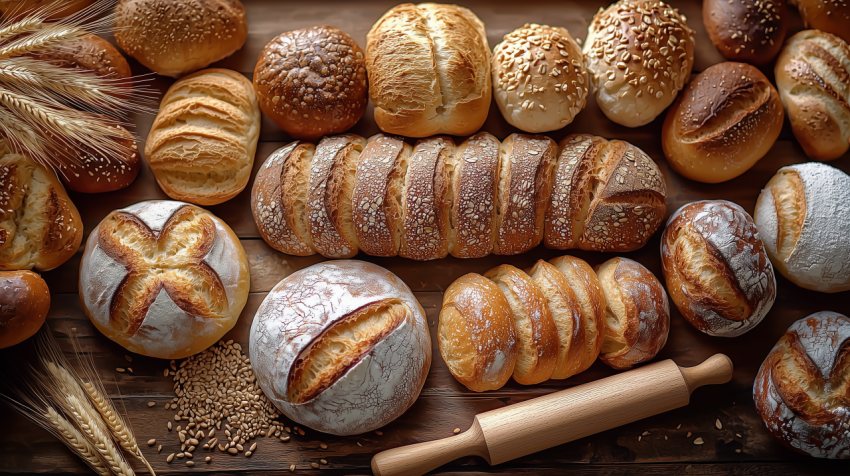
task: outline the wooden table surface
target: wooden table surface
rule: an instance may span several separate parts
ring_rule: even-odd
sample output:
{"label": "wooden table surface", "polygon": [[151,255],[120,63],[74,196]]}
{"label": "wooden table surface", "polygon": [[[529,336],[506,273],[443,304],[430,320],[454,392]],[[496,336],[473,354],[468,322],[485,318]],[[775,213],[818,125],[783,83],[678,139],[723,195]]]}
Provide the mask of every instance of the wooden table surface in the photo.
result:
{"label": "wooden table surface", "polygon": [[[455,279],[468,272],[483,272],[503,262],[523,268],[565,253],[540,247],[525,254],[511,257],[493,256],[472,260],[446,259],[427,263],[395,258],[356,257],[384,266],[401,277],[411,287],[426,310],[434,344],[432,368],[419,399],[409,411],[377,433],[338,438],[309,430],[286,443],[260,437],[257,452],[250,458],[214,452],[212,464],[202,463],[205,451],[196,451],[197,466],[189,469],[183,462],[167,465],[165,456],[179,449],[179,439],[165,427],[173,413],[162,408],[173,396],[171,377],[162,377],[166,361],[134,355],[132,365],[125,362],[126,351],[97,332],[81,310],[77,292],[80,252],[62,267],[43,274],[53,294],[48,322],[66,349],[71,349],[64,332],[75,327],[113,397],[120,395],[139,442],[155,438],[163,447],[161,455],[142,442],[144,452],[159,475],[171,472],[262,474],[285,472],[294,463],[297,473],[332,474],[370,474],[369,461],[376,452],[396,446],[450,436],[455,428],[467,429],[477,413],[611,375],[614,371],[599,362],[582,374],[563,381],[553,380],[529,387],[511,381],[501,390],[474,394],[454,380],[440,356],[434,338],[443,290]],[[762,360],[791,323],[815,311],[831,310],[850,315],[850,293],[824,294],[802,290],[778,275],[778,294],[772,311],[757,328],[735,340],[705,335],[688,324],[671,303],[671,330],[666,346],[656,359],[671,359],[683,366],[695,365],[718,351],[730,356],[736,367],[731,383],[697,389],[689,406],[493,467],[478,457],[464,458],[438,470],[434,474],[561,474],[592,475],[625,474],[731,474],[764,475],[807,474],[848,474],[849,462],[817,460],[795,454],[778,443],[766,430],[752,402],[752,383]],[[686,180],[668,169],[659,143],[662,117],[644,127],[629,130],[606,119],[592,99],[571,125],[551,135],[555,140],[579,132],[629,140],[647,152],[660,165],[668,184],[668,213],[692,200],[720,198],[736,201],[751,213],[759,191],[780,166],[808,161],[787,126],[770,152],[751,170],[726,184],[708,185]],[[267,42],[283,31],[324,24],[333,25],[350,34],[364,48],[367,30],[396,0],[353,2],[243,0],[248,13],[249,37],[243,49],[214,66],[235,69],[250,78],[259,53]],[[227,222],[241,239],[251,265],[251,295],[237,325],[227,336],[247,347],[251,318],[268,291],[287,274],[320,261],[322,257],[291,257],[270,249],[259,237],[249,208],[250,185],[238,197],[209,209]],[[529,21],[566,27],[576,38],[584,38],[592,15],[608,2],[595,0],[462,1],[486,23],[491,48],[507,33]],[[57,440],[2,405],[0,419],[6,422],[0,436],[0,473],[85,473],[89,470]],[[146,199],[167,198],[157,186],[147,166],[136,181],[124,190],[100,195],[70,194],[82,215],[87,235],[109,211]],[[689,18],[689,26],[697,32],[694,74],[723,60],[708,38],[702,25],[700,1],[670,0]],[[254,166],[255,171],[270,153],[288,141],[288,137],[268,120],[264,120]],[[662,280],[659,252],[660,230],[643,249],[626,255],[644,264]],[[494,102],[484,129],[502,138],[515,131],[502,119]],[[367,137],[378,132],[370,109],[352,131]],[[570,251],[595,266],[614,254]],[[138,117],[136,133],[145,139],[154,117]],[[155,76],[150,85],[162,93],[173,80]],[[790,11],[791,33],[803,28],[798,14]],[[847,155],[831,163],[850,172]],[[310,467],[322,458],[329,462],[318,471]],[[115,372],[117,367],[133,366],[133,374]],[[2,359],[15,359],[16,353],[7,349]],[[131,60],[135,73],[148,72]],[[698,436],[706,442],[702,446],[692,443]]]}

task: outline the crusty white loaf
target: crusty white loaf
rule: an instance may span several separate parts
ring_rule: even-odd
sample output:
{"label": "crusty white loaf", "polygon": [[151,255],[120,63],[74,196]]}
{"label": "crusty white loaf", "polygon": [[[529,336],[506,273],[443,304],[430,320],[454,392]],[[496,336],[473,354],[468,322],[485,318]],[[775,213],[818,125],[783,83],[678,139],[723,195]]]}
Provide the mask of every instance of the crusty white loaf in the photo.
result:
{"label": "crusty white loaf", "polygon": [[200,208],[183,202],[154,200],[139,203],[111,212],[89,235],[80,266],[79,291],[84,310],[99,331],[131,352],[164,359],[182,358],[202,351],[217,341],[234,326],[247,300],[249,289],[249,274],[247,258],[240,242],[231,229],[220,219]]}
{"label": "crusty white loaf", "polygon": [[771,351],[761,366],[754,382],[753,397],[757,409],[769,431],[786,446],[795,451],[819,458],[850,459],[850,404],[846,397],[848,393],[848,350],[850,346],[850,318],[837,312],[821,311],[810,315],[793,323]]}
{"label": "crusty white loaf", "polygon": [[756,225],[773,264],[785,277],[801,287],[822,292],[838,292],[850,290],[850,220],[850,176],[838,169],[824,164],[814,162],[782,167],[759,194],[754,215]]}
{"label": "crusty white loaf", "polygon": [[447,134],[461,136],[473,134],[482,126],[488,114],[491,98],[490,53],[484,23],[469,9],[455,5],[430,3],[415,4],[405,3],[392,8],[375,23],[367,35],[366,68],[368,72],[370,97],[375,106],[375,121],[384,132],[412,137],[425,137],[437,134]]}
{"label": "crusty white loaf", "polygon": [[404,282],[388,271],[374,264],[353,260],[340,260],[320,263],[294,273],[276,285],[257,310],[250,330],[250,356],[260,387],[277,408],[294,421],[319,431],[339,435],[359,434],[382,427],[405,412],[416,400],[423,385],[431,364],[431,343],[424,310]]}
{"label": "crusty white loaf", "polygon": [[638,127],[649,123],[671,104],[688,79],[693,65],[694,47],[694,32],[688,27],[686,17],[660,0],[619,0],[595,15],[588,29],[588,34],[583,46],[583,51],[597,103],[605,115],[614,122],[629,127]]}

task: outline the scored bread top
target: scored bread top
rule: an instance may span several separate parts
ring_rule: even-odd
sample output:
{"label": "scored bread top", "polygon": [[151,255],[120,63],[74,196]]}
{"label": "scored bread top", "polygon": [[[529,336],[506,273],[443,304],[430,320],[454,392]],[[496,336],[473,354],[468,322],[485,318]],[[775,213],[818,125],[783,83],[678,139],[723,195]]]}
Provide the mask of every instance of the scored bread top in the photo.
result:
{"label": "scored bread top", "polygon": [[451,213],[450,252],[453,256],[460,258],[478,258],[488,255],[492,250],[495,237],[495,220],[500,158],[499,153],[500,143],[497,138],[487,132],[479,132],[468,139],[457,148],[453,158],[453,175],[452,180],[453,200]]}

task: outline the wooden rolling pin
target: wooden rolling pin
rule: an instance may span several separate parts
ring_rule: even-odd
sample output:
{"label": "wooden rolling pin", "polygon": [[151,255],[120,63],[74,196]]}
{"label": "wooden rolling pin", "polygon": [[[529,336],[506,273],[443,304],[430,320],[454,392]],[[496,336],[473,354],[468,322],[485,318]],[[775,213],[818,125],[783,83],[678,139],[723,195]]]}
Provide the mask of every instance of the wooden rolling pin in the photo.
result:
{"label": "wooden rolling pin", "polygon": [[671,360],[662,361],[596,381],[477,415],[469,430],[454,437],[387,450],[374,456],[371,465],[375,476],[418,476],[463,456],[478,455],[494,465],[664,412],[687,405],[692,391],[703,385],[726,383],[731,379],[733,371],[732,361],[724,354],[716,354],[697,366],[687,368],[678,366]]}

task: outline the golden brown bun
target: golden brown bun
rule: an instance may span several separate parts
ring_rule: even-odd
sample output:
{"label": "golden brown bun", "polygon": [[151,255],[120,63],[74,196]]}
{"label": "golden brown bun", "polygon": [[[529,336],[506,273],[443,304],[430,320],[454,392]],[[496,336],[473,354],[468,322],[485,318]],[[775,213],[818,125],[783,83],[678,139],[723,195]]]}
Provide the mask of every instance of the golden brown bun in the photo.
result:
{"label": "golden brown bun", "polygon": [[559,351],[558,329],[556,327],[544,295],[529,276],[521,270],[506,264],[490,270],[484,276],[494,282],[503,293],[510,307],[518,342],[517,349],[517,359],[513,374],[514,380],[523,385],[535,384],[549,379],[557,367]]}
{"label": "golden brown bun", "polygon": [[491,96],[490,59],[491,55],[484,26],[480,19],[469,9],[455,5],[426,3],[416,5],[408,3],[396,6],[385,13],[372,27],[367,36],[366,67],[369,76],[370,96],[375,106],[375,121],[384,132],[412,137],[425,137],[437,134],[462,136],[474,134],[483,124],[488,114]]}
{"label": "golden brown bun", "polygon": [[649,123],[671,104],[688,79],[693,65],[694,47],[694,33],[687,25],[686,17],[660,0],[619,0],[595,15],[589,27],[583,49],[591,82],[594,86],[597,102],[605,115],[614,122],[629,127],[638,127]]}
{"label": "golden brown bun", "polygon": [[112,44],[100,37],[89,33],[84,33],[80,38],[63,42],[61,48],[55,48],[44,50],[34,55],[35,58],[51,61],[57,65],[91,71],[99,76],[115,79],[123,79],[132,77],[132,71],[127,61]]}
{"label": "golden brown bun", "polygon": [[545,245],[556,250],[576,248],[595,251],[629,251],[641,248],[662,223],[666,210],[666,187],[663,176],[654,161],[640,149],[624,141],[617,140],[609,141],[601,137],[582,134],[566,136],[560,143],[561,152],[554,175],[551,198],[546,215]]}
{"label": "golden brown bun", "polygon": [[499,389],[506,383],[513,373],[517,357],[517,340],[510,306],[504,295],[494,283],[478,274],[470,273],[459,278],[446,289],[439,318],[438,341],[441,354],[453,376],[472,391],[480,392]]}
{"label": "golden brown bun", "polygon": [[72,257],[80,247],[83,235],[83,225],[79,212],[71,201],[61,183],[53,172],[37,164],[30,158],[13,152],[5,141],[0,141],[0,190],[4,191],[0,196],[0,270],[35,269],[39,271],[45,271],[58,267]]}
{"label": "golden brown bun", "polygon": [[745,172],[767,153],[778,137],[784,120],[784,110],[777,91],[756,67],[743,63],[724,62],[707,68],[688,85],[668,112],[662,130],[662,147],[671,167],[679,173],[690,179],[707,183],[716,183],[732,179]]}
{"label": "golden brown bun", "polygon": [[796,321],[773,348],[761,366],[754,382],[753,396],[756,407],[768,430],[789,449],[818,458],[850,459],[850,403],[847,398],[850,348],[850,318],[836,312],[820,311]]}
{"label": "golden brown bun", "polygon": [[706,30],[712,42],[724,57],[732,61],[738,61],[760,65],[768,63],[778,54],[784,41],[787,28],[787,16],[785,0],[703,0],[702,15]]}
{"label": "golden brown bun", "polygon": [[141,159],[136,141],[130,133],[120,126],[115,126],[118,130],[116,142],[120,143],[129,153],[123,157],[111,157],[107,158],[92,147],[77,142],[74,147],[66,148],[62,153],[70,160],[61,160],[58,166],[58,173],[67,188],[76,192],[89,193],[98,193],[118,190],[129,186],[137,177],[141,169]]}
{"label": "golden brown bun", "polygon": [[582,320],[581,328],[584,333],[584,338],[580,340],[583,347],[583,351],[580,357],[576,357],[580,363],[574,370],[575,374],[582,372],[591,366],[598,356],[602,347],[605,330],[605,317],[606,301],[598,278],[591,266],[581,259],[567,255],[550,260],[551,264],[558,269],[568,284],[578,302]]}
{"label": "golden brown bun", "polygon": [[0,349],[12,346],[19,343],[35,334],[44,322],[50,306],[50,293],[46,283],[39,275],[30,271],[0,271]]}
{"label": "golden brown bun", "polygon": [[45,18],[49,20],[56,20],[71,15],[95,2],[95,0],[63,0],[59,2],[55,0],[0,0],[0,14],[6,19],[21,18],[46,7],[55,10]]}
{"label": "golden brown bun", "polygon": [[160,186],[169,197],[201,205],[214,205],[229,200],[241,192],[249,181],[259,136],[261,117],[252,85],[242,74],[227,69],[208,69],[195,73],[175,82],[163,97],[160,110],[151,128],[145,147],[145,156]]}
{"label": "golden brown bun", "polygon": [[321,26],[302,29],[283,33],[268,43],[260,55],[254,73],[254,85],[262,112],[291,136],[302,139],[317,139],[325,135],[342,133],[352,127],[362,116],[366,109],[368,85],[363,51],[350,36],[332,26]]}
{"label": "golden brown bun", "polygon": [[366,139],[353,134],[344,134],[339,136],[329,136],[322,139],[315,149],[309,172],[309,185],[305,213],[313,248],[325,257],[334,258],[349,258],[357,254],[359,245],[352,218],[352,194],[355,183],[356,167],[361,153],[366,145]]}
{"label": "golden brown bun", "polygon": [[722,200],[690,202],[672,214],[662,237],[661,248],[662,268],[672,300],[686,319],[699,330],[713,336],[735,337],[743,334],[759,324],[772,307],[776,294],[776,284],[772,266],[752,218],[737,204]]}
{"label": "golden brown bun", "polygon": [[776,62],[775,71],[777,87],[789,118],[793,133],[807,155],[812,159],[824,161],[836,159],[847,152],[850,142],[850,87],[850,48],[846,42],[837,36],[816,30],[806,30],[796,34],[789,39]]}
{"label": "golden brown bun", "polygon": [[581,49],[566,29],[535,24],[527,24],[505,35],[503,41],[494,48],[491,68],[494,95],[502,115],[508,123],[526,132],[539,133],[557,130],[567,126],[585,106],[589,85],[588,78]]}
{"label": "golden brown bun", "polygon": [[496,237],[493,250],[494,254],[509,255],[523,253],[537,246],[543,239],[545,214],[552,189],[552,175],[558,155],[558,145],[551,139],[544,136],[534,136],[523,134],[512,134],[501,143],[498,192],[497,196]]}
{"label": "golden brown bun", "polygon": [[352,208],[354,227],[362,251],[370,255],[387,257],[396,256],[401,245],[403,223],[405,179],[413,148],[398,137],[380,134],[370,137],[358,160],[352,200]]}
{"label": "golden brown bun", "polygon": [[248,31],[245,9],[239,0],[120,0],[115,8],[115,40],[119,47],[142,64],[158,74],[176,78],[201,69],[232,54],[244,44]]}
{"label": "golden brown bun", "polygon": [[487,132],[479,132],[458,146],[452,160],[452,192],[451,227],[449,239],[449,253],[458,258],[478,258],[490,254],[495,241],[498,185],[499,181],[500,143],[497,138]]}
{"label": "golden brown bun", "polygon": [[605,326],[605,335],[601,351],[600,358],[604,363],[618,370],[628,369],[636,365],[652,359],[664,346],[667,340],[670,322],[668,298],[664,289],[655,276],[641,264],[627,258],[614,258],[597,267],[596,271],[607,303]]}
{"label": "golden brown bun", "polygon": [[309,183],[310,164],[316,148],[312,144],[296,141],[273,152],[266,160],[257,173],[252,190],[251,199],[251,209],[261,237],[273,248],[291,255],[304,256],[315,254],[306,219],[306,206]]}
{"label": "golden brown bun", "polygon": [[850,42],[850,4],[842,0],[789,0],[790,4],[796,6],[802,19],[806,27],[819,30],[836,35],[841,38],[846,42]]}
{"label": "golden brown bun", "polygon": [[80,266],[79,292],[84,309],[94,325],[106,336],[132,352],[164,359],[183,358],[202,351],[217,341],[234,326],[248,298],[249,282],[248,262],[240,241],[229,227],[219,218],[200,208],[183,202],[154,200],[138,203],[110,213],[89,235]]}

